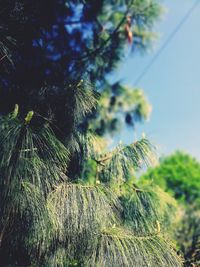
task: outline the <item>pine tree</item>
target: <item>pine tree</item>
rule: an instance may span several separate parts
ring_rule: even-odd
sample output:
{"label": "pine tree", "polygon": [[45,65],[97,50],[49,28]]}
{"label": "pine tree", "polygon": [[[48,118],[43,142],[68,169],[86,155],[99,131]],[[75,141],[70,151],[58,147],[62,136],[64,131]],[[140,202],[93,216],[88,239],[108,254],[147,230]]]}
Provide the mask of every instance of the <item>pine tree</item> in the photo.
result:
{"label": "pine tree", "polygon": [[[121,145],[111,152],[105,153],[99,153],[102,149],[97,138],[92,133],[88,133],[85,137],[81,135],[83,151],[82,171],[80,177],[76,176],[73,180],[66,176],[70,154],[70,148],[62,144],[55,136],[50,127],[49,122],[45,120],[39,122],[33,111],[28,112],[27,116],[22,120],[19,115],[17,104],[14,112],[1,118],[0,144],[1,200],[1,207],[0,254],[2,266],[59,266],[145,266],[150,267],[181,266],[181,262],[173,247],[164,237],[164,233],[170,222],[170,215],[174,208],[174,203],[168,196],[156,188],[138,188],[131,178],[132,171],[139,168],[143,162],[148,163],[152,158],[152,148],[149,142],[144,138],[128,146]],[[93,101],[88,101],[87,94],[80,96],[79,89],[75,95],[78,108],[82,107],[80,114],[86,114],[94,105]]]}
{"label": "pine tree", "polygon": [[[174,212],[175,204],[172,199],[157,188],[139,188],[132,177],[132,173],[152,161],[152,146],[145,137],[129,146],[120,145],[112,151],[107,151],[104,143],[87,124],[89,118],[97,106],[100,97],[96,90],[87,82],[80,79],[85,75],[82,69],[87,68],[91,82],[104,75],[106,71],[110,71],[120,58],[119,51],[124,40],[122,36],[122,26],[126,23],[128,12],[133,13],[136,24],[135,42],[139,46],[143,46],[143,40],[149,38],[144,28],[152,24],[160,9],[156,1],[131,1],[117,1],[118,17],[111,17],[112,30],[106,33],[108,38],[92,39],[99,49],[95,49],[90,39],[85,46],[85,33],[89,33],[90,26],[80,37],[81,30],[76,30],[71,36],[70,29],[64,31],[64,23],[70,23],[63,12],[67,12],[67,18],[74,18],[74,13],[81,4],[84,18],[89,19],[89,25],[95,25],[91,32],[96,31],[96,18],[101,9],[103,1],[99,1],[100,5],[96,8],[92,1],[14,1],[2,1],[2,11],[0,53],[2,54],[0,83],[1,93],[0,152],[0,262],[2,267],[66,267],[70,266],[105,267],[139,266],[144,267],[178,267],[182,265],[173,246],[165,235],[171,222],[171,216]],[[66,43],[73,57],[78,56],[79,64],[75,64],[68,58],[67,49],[62,49]],[[98,64],[100,72],[94,76],[95,71],[89,71],[95,66],[98,52]],[[87,54],[87,59],[80,60],[82,51]],[[131,39],[130,29],[125,25],[127,33]],[[115,21],[123,21],[115,28]],[[111,60],[104,65],[108,55]],[[109,8],[113,5],[113,1],[109,1]],[[13,110],[14,103],[18,103]]]}
{"label": "pine tree", "polygon": [[[110,126],[119,128],[119,122],[123,119],[129,124],[135,123],[135,115],[140,119],[146,118],[141,105],[142,101],[136,101],[137,96],[133,101],[136,105],[127,105],[121,95],[128,94],[132,100],[133,96],[119,82],[112,85],[107,81],[106,77],[117,65],[124,56],[128,46],[135,52],[143,51],[149,48],[155,37],[152,28],[162,12],[162,7],[158,0],[109,0],[105,1],[101,0],[96,1],[86,0],[45,0],[41,1],[29,0],[0,0],[0,112],[6,114],[12,111],[14,105],[18,103],[24,116],[30,110],[34,110],[46,117],[51,115],[63,132],[65,137],[70,133],[68,125],[71,118],[67,108],[69,104],[66,100],[69,96],[66,88],[68,83],[75,84],[85,77],[93,84],[98,91],[105,92],[110,116],[105,117],[99,109],[91,116],[93,121],[97,117],[96,132],[102,134],[110,130]],[[116,109],[119,102],[123,102],[120,110],[122,116],[117,116]],[[132,41],[128,44],[128,38],[132,34]],[[122,108],[124,103],[127,108]],[[88,124],[88,116],[85,123]]]}

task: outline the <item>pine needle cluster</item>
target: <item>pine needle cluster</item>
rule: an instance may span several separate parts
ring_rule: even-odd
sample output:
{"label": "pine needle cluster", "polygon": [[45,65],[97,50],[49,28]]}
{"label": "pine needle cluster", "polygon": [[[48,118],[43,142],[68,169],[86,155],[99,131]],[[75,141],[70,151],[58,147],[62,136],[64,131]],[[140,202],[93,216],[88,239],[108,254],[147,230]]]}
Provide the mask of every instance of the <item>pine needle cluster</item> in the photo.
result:
{"label": "pine needle cluster", "polygon": [[[177,267],[182,266],[181,260],[177,254],[173,245],[168,239],[166,233],[170,225],[172,215],[175,211],[175,204],[172,199],[158,188],[139,188],[132,176],[133,172],[152,162],[155,149],[145,137],[129,145],[120,145],[112,151],[107,152],[102,140],[89,132],[85,135],[79,135],[79,141],[73,133],[69,145],[63,144],[55,135],[47,121],[37,124],[37,116],[31,110],[23,120],[19,113],[17,104],[13,113],[1,117],[0,132],[0,216],[0,254],[2,266],[32,266],[65,267],[69,266],[104,267],[120,267],[124,266],[143,267]],[[78,136],[78,124],[85,115],[93,109],[96,102],[95,97],[90,91],[82,90],[78,87],[76,91],[74,88],[74,107],[81,110],[77,114],[72,131],[72,134],[76,128]],[[83,144],[78,150],[82,160],[80,176],[73,179],[67,175],[69,162],[73,152],[79,147],[71,144],[75,141]]]}

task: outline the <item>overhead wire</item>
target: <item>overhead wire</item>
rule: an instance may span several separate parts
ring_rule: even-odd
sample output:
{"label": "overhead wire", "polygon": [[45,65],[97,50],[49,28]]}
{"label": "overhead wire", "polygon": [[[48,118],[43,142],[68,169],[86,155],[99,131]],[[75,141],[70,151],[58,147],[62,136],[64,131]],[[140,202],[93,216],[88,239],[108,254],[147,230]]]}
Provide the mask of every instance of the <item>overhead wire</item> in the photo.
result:
{"label": "overhead wire", "polygon": [[198,0],[194,2],[194,3],[186,13],[174,29],[163,44],[158,51],[153,57],[150,61],[145,67],[136,79],[134,83],[134,85],[138,85],[138,84],[143,78],[147,73],[158,58],[163,51],[168,45],[178,32],[185,23],[186,22],[197,7],[200,2],[200,0]]}

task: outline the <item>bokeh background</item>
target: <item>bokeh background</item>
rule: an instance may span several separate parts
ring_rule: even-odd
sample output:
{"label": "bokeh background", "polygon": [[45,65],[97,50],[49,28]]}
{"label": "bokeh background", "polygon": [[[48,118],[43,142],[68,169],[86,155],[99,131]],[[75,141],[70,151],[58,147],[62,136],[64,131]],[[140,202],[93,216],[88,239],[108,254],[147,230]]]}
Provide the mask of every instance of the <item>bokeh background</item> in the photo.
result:
{"label": "bokeh background", "polygon": [[[149,121],[142,124],[138,124],[133,134],[133,129],[126,128],[122,133],[120,133],[114,141],[115,144],[121,140],[127,143],[133,142],[135,132],[140,136],[141,132],[145,132],[149,138],[159,145],[159,150],[160,154],[169,154],[175,150],[180,149],[191,154],[200,159],[200,121],[199,117],[200,111],[200,71],[199,67],[200,57],[199,51],[200,43],[200,35],[198,34],[200,23],[200,6],[198,4],[171,39],[139,82],[137,86],[144,89],[145,93],[153,107],[153,110]],[[112,81],[121,80],[126,84],[133,86],[135,82],[142,72],[164,45],[171,34],[176,28],[191,8],[195,1],[188,0],[184,1],[178,0],[172,1],[163,1],[166,11],[161,20],[156,25],[156,31],[159,35],[159,38],[144,56],[138,53],[130,55],[127,50],[127,55],[119,65],[117,70],[109,77]]]}

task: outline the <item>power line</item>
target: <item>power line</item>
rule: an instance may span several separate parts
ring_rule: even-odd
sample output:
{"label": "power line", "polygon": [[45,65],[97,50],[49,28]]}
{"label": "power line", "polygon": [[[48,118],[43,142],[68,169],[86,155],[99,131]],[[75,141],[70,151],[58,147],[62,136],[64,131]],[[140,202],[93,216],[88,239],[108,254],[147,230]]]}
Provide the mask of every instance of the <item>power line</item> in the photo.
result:
{"label": "power line", "polygon": [[198,0],[196,1],[195,1],[191,8],[190,8],[181,20],[177,25],[173,31],[171,33],[167,39],[155,55],[143,70],[136,80],[135,81],[134,85],[137,85],[142,79],[146,74],[157,59],[170,42],[172,40],[183,25],[185,23],[196,8],[200,2],[199,0]]}

